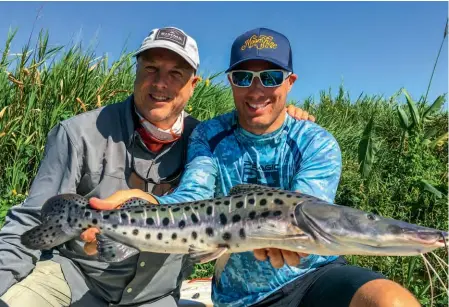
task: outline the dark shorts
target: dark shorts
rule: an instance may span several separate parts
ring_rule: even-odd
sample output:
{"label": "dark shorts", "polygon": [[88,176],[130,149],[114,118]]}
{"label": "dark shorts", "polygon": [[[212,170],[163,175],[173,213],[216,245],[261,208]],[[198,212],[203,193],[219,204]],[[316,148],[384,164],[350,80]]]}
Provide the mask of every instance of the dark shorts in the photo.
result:
{"label": "dark shorts", "polygon": [[255,307],[276,307],[280,306],[293,307],[320,307],[324,306],[341,307],[348,307],[356,291],[364,284],[375,279],[386,279],[382,274],[363,268],[349,265],[342,257],[333,262],[325,265],[285,286],[262,301],[252,306]]}

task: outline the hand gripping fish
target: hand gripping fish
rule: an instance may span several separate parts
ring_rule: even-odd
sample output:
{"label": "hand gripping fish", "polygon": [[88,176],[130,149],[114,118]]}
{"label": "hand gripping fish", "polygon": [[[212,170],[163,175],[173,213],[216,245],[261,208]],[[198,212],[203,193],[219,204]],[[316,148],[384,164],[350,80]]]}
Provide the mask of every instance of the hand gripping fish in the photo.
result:
{"label": "hand gripping fish", "polygon": [[225,263],[230,253],[244,252],[262,248],[276,248],[309,254],[330,255],[355,255],[406,256],[423,254],[448,245],[448,234],[444,231],[420,226],[388,218],[382,217],[353,208],[328,203],[313,196],[256,185],[244,184],[233,187],[228,197],[224,197],[192,202],[167,205],[153,205],[142,199],[133,199],[126,202],[120,209],[101,211],[89,208],[87,199],[75,194],[64,194],[52,197],[43,206],[41,213],[41,224],[26,232],[21,236],[21,241],[24,246],[31,249],[50,249],[73,239],[79,239],[80,234],[89,227],[97,227],[101,232],[97,235],[99,260],[107,262],[118,262],[141,251],[160,253],[170,253],[189,254],[194,262],[204,263],[223,256]]}

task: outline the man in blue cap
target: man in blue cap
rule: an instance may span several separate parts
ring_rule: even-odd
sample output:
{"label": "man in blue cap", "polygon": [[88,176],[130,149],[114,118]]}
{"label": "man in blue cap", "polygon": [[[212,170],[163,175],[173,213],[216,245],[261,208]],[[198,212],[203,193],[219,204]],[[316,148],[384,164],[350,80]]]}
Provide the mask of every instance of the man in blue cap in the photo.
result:
{"label": "man in blue cap", "polygon": [[[291,46],[287,38],[278,32],[263,27],[246,32],[238,37],[232,45],[230,65],[226,72],[231,83],[236,111],[200,123],[191,134],[186,170],[177,189],[171,194],[160,197],[155,196],[153,201],[162,204],[185,202],[211,198],[229,194],[231,188],[237,184],[246,183],[260,184],[309,194],[333,203],[342,170],[341,154],[337,141],[329,132],[311,121],[296,121],[284,112],[288,94],[297,78],[293,71]],[[218,280],[213,279],[212,298],[215,306],[330,306],[334,307],[377,306],[419,306],[418,302],[406,289],[375,272],[362,268],[348,265],[343,259],[337,256],[303,255],[276,249],[231,254]]]}

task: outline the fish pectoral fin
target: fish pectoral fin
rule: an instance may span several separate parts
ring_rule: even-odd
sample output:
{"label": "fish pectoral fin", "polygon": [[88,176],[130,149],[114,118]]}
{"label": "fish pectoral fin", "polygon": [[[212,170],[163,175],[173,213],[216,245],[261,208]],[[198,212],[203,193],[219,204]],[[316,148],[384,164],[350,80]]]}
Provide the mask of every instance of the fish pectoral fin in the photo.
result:
{"label": "fish pectoral fin", "polygon": [[219,247],[215,250],[214,251],[206,250],[201,249],[191,245],[189,249],[190,259],[192,262],[197,263],[204,263],[212,261],[218,258],[228,251],[228,247]]}
{"label": "fish pectoral fin", "polygon": [[235,195],[248,193],[258,191],[272,191],[277,189],[267,186],[266,186],[255,184],[237,184],[230,189],[229,194],[230,195]]}
{"label": "fish pectoral fin", "polygon": [[220,280],[222,272],[223,272],[226,265],[231,255],[232,254],[227,254],[225,253],[220,256],[215,263],[214,270],[214,274],[215,282],[218,284],[216,285],[220,284]]}
{"label": "fish pectoral fin", "polygon": [[246,231],[246,238],[256,239],[277,240],[296,240],[307,239],[308,235],[302,232],[298,232],[297,230],[287,229],[280,227],[276,224],[267,221],[262,224],[255,226],[257,227],[252,227]]}
{"label": "fish pectoral fin", "polygon": [[104,235],[100,234],[96,234],[97,244],[98,257],[100,261],[112,263],[122,261],[130,257],[139,253],[139,251],[134,248],[113,240]]}

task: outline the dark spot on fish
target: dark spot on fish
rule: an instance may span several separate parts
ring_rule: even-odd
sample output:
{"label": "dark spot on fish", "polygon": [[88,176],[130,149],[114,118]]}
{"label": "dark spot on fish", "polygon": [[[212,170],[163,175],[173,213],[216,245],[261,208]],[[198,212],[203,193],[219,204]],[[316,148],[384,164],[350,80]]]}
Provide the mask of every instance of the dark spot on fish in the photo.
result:
{"label": "dark spot on fish", "polygon": [[142,210],[138,210],[134,211],[135,214],[139,214],[145,212]]}
{"label": "dark spot on fish", "polygon": [[172,240],[176,240],[177,236],[176,232],[175,234],[174,232],[172,235]]}
{"label": "dark spot on fish", "polygon": [[209,215],[213,214],[212,213],[212,207],[210,206],[206,209],[206,213]]}
{"label": "dark spot on fish", "polygon": [[164,211],[165,213],[166,209],[165,207],[161,207],[160,209],[163,213]]}
{"label": "dark spot on fish", "polygon": [[220,205],[221,203],[221,201],[217,201],[216,200],[215,205]]}
{"label": "dark spot on fish", "polygon": [[236,248],[239,248],[241,246],[237,243],[235,244]]}
{"label": "dark spot on fish", "polygon": [[201,203],[200,206],[201,208],[205,207],[206,204],[205,203]]}
{"label": "dark spot on fish", "polygon": [[151,234],[149,233],[147,233],[145,237],[148,241],[151,237]]}
{"label": "dark spot on fish", "polygon": [[167,226],[168,225],[170,221],[168,217],[165,217],[162,221],[163,226]]}
{"label": "dark spot on fish", "polygon": [[111,257],[114,258],[117,256],[114,254],[112,254]]}
{"label": "dark spot on fish", "polygon": [[223,240],[227,241],[231,239],[231,234],[229,232],[225,232],[222,236]]}
{"label": "dark spot on fish", "polygon": [[217,247],[220,248],[228,248],[229,249],[230,248],[229,244],[223,243],[225,244],[217,244]]}
{"label": "dark spot on fish", "polygon": [[239,234],[240,238],[245,239],[246,237],[245,229],[243,228],[241,228],[239,232]]}
{"label": "dark spot on fish", "polygon": [[48,238],[50,236],[48,234],[44,237]]}
{"label": "dark spot on fish", "polygon": [[255,199],[251,198],[249,200],[248,198],[248,203],[252,205],[254,205],[255,201]]}
{"label": "dark spot on fish", "polygon": [[129,216],[125,213],[121,213],[121,215],[120,215],[122,219],[127,219],[128,217]]}
{"label": "dark spot on fish", "polygon": [[68,217],[67,220],[68,223],[72,222],[71,221],[71,217]]}
{"label": "dark spot on fish", "polygon": [[55,223],[59,223],[59,219],[55,221],[57,222]]}
{"label": "dark spot on fish", "polygon": [[255,195],[261,196],[265,194],[262,192],[260,192]]}
{"label": "dark spot on fish", "polygon": [[280,216],[282,213],[282,211],[275,211],[273,214],[273,216]]}
{"label": "dark spot on fish", "polygon": [[200,208],[197,206],[195,206],[194,209],[197,210]]}
{"label": "dark spot on fish", "polygon": [[184,228],[186,224],[184,220],[181,220],[178,225],[179,228],[182,229]]}
{"label": "dark spot on fish", "polygon": [[221,225],[226,225],[227,223],[227,218],[225,214],[223,213],[221,213],[219,217]]}
{"label": "dark spot on fish", "polygon": [[134,229],[132,233],[134,234],[132,235],[138,235],[139,232],[138,229]]}
{"label": "dark spot on fish", "polygon": [[106,229],[110,231],[112,229],[109,227]]}
{"label": "dark spot on fish", "polygon": [[273,193],[272,192],[268,192],[267,195],[269,196],[273,196]]}
{"label": "dark spot on fish", "polygon": [[193,222],[194,223],[198,223],[199,221],[197,216],[193,213],[192,212],[191,218]]}
{"label": "dark spot on fish", "polygon": [[191,207],[188,206],[184,207],[185,212],[186,211],[189,211],[191,209],[189,208]]}
{"label": "dark spot on fish", "polygon": [[274,198],[274,203],[277,205],[283,205],[284,204],[283,200],[276,198],[275,200]]}
{"label": "dark spot on fish", "polygon": [[103,216],[104,221],[105,220],[109,219],[110,215],[106,214],[104,215]]}
{"label": "dark spot on fish", "polygon": [[172,212],[177,212],[181,209],[178,207],[174,208],[173,207]]}
{"label": "dark spot on fish", "polygon": [[[88,229],[86,228],[82,228],[82,231],[86,231]],[[79,226],[81,227],[81,223]]]}
{"label": "dark spot on fish", "polygon": [[[87,227],[90,228],[93,226],[90,224],[88,224]],[[60,225],[59,224],[55,227],[60,228]]]}
{"label": "dark spot on fish", "polygon": [[[51,226],[50,225],[49,230],[52,230],[53,228],[53,226]],[[81,227],[81,224],[79,224],[79,227]]]}
{"label": "dark spot on fish", "polygon": [[149,225],[153,225],[154,223],[154,219],[151,217],[150,217],[146,219],[146,224]]}
{"label": "dark spot on fish", "polygon": [[256,212],[255,211],[251,211],[248,216],[250,216],[248,217],[252,220],[255,218],[256,214]]}
{"label": "dark spot on fish", "polygon": [[242,195],[236,195],[232,197],[235,199],[237,199],[242,197]]}
{"label": "dark spot on fish", "polygon": [[291,198],[293,196],[291,194],[287,194],[286,196],[287,198]]}
{"label": "dark spot on fish", "polygon": [[187,241],[186,237],[185,239],[184,237],[182,240],[183,243],[186,243]]}
{"label": "dark spot on fish", "polygon": [[207,229],[205,230],[207,235],[211,237],[214,235],[214,232],[212,228],[211,227],[207,227],[209,228],[205,228]]}
{"label": "dark spot on fish", "polygon": [[260,202],[260,206],[265,206],[267,204],[267,200],[265,199],[261,199]]}
{"label": "dark spot on fish", "polygon": [[156,212],[157,210],[157,208],[152,208],[151,210],[152,212]]}
{"label": "dark spot on fish", "polygon": [[202,239],[200,239],[200,243],[204,243],[204,240]]}
{"label": "dark spot on fish", "polygon": [[123,235],[127,235],[127,232],[123,232]]}
{"label": "dark spot on fish", "polygon": [[237,214],[233,216],[232,221],[233,223],[237,223],[241,220],[241,216]]}
{"label": "dark spot on fish", "polygon": [[132,224],[136,222],[136,219],[135,218],[131,218],[131,220],[130,220]]}
{"label": "dark spot on fish", "polygon": [[54,232],[53,231],[52,236],[55,237],[56,233]]}
{"label": "dark spot on fish", "polygon": [[270,215],[270,211],[265,211],[261,213],[261,216],[264,218],[268,217]]}
{"label": "dark spot on fish", "polygon": [[225,200],[224,203],[224,205],[229,206],[230,202],[229,200]]}
{"label": "dark spot on fish", "polygon": [[117,224],[113,224],[112,227],[114,229],[115,229],[119,226]]}
{"label": "dark spot on fish", "polygon": [[236,203],[236,208],[242,208],[244,204],[244,202],[242,201],[240,201]]}
{"label": "dark spot on fish", "polygon": [[157,240],[162,240],[163,235],[161,234],[163,233],[158,233],[157,238],[159,239]]}
{"label": "dark spot on fish", "polygon": [[247,194],[248,197],[250,197],[254,195],[254,193],[251,193]]}
{"label": "dark spot on fish", "polygon": [[91,212],[90,211],[86,211],[85,213],[85,217],[90,217],[91,216]]}
{"label": "dark spot on fish", "polygon": [[195,241],[197,238],[197,234],[194,230],[192,233],[192,237]]}
{"label": "dark spot on fish", "polygon": [[95,226],[98,222],[98,221],[95,217],[92,221],[92,222]]}
{"label": "dark spot on fish", "polygon": [[290,215],[291,218],[294,218],[294,214],[292,212]]}

